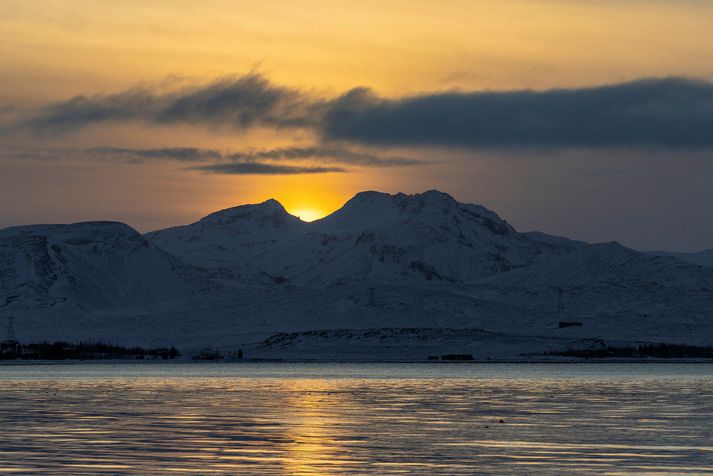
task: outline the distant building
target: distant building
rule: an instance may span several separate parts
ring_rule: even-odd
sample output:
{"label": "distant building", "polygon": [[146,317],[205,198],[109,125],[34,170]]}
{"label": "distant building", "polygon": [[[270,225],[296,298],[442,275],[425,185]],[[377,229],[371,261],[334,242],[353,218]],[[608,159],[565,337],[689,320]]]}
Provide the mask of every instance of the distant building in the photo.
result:
{"label": "distant building", "polygon": [[474,360],[473,356],[470,354],[446,354],[440,356],[440,360],[451,361],[470,361]]}
{"label": "distant building", "polygon": [[19,356],[22,352],[22,346],[18,341],[14,340],[9,340],[5,339],[7,340],[0,341],[0,356],[6,357],[13,356]]}

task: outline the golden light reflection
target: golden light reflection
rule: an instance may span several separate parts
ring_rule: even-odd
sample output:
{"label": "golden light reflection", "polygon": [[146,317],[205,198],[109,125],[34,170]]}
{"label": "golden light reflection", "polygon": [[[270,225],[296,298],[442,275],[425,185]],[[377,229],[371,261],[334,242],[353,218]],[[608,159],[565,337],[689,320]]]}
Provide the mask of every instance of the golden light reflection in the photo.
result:
{"label": "golden light reflection", "polygon": [[343,407],[346,393],[328,391],[334,386],[325,380],[293,380],[286,382],[287,389],[293,397],[285,411],[289,413],[288,419],[291,423],[286,434],[291,443],[288,447],[288,456],[284,458],[285,474],[324,475],[326,466],[331,470],[344,465],[352,465],[356,462],[349,459],[349,451],[341,446],[345,436],[340,429],[342,425],[333,425],[334,421],[329,413],[330,409]]}
{"label": "golden light reflection", "polygon": [[[159,370],[147,370],[145,365],[123,365],[122,369],[81,371],[52,379],[13,376],[28,370],[6,368],[0,379],[0,425],[14,430],[4,435],[0,456],[0,473],[74,474],[81,473],[178,474],[445,474],[524,474],[535,465],[547,466],[552,474],[682,474],[709,474],[711,447],[706,431],[708,419],[700,417],[701,394],[710,390],[710,377],[676,377],[676,389],[670,386],[673,377],[626,379],[592,376],[549,378],[359,378],[333,378],[333,369],[284,364],[272,370],[242,364],[207,366],[171,365]],[[85,430],[92,428],[97,432],[112,431],[105,443]],[[308,377],[318,371],[325,372],[323,377]],[[112,377],[113,373],[126,372],[127,377]],[[283,375],[307,374],[302,379]],[[492,424],[503,416],[503,424]],[[338,372],[364,372],[345,369]]]}

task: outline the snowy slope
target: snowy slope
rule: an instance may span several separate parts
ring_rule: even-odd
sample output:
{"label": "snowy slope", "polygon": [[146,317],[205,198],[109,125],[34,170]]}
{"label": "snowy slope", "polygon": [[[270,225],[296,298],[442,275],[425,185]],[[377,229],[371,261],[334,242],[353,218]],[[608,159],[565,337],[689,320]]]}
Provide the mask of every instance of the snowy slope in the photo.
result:
{"label": "snowy slope", "polygon": [[262,263],[273,264],[268,260],[277,254],[283,267],[272,271],[310,283],[321,283],[343,279],[357,279],[381,282],[399,282],[403,280],[457,282],[471,281],[490,275],[529,265],[537,261],[550,248],[526,239],[494,213],[480,206],[460,204],[449,195],[436,191],[430,191],[421,194],[411,195],[368,192],[358,194],[335,213],[310,225],[311,233],[285,247],[303,250],[289,259],[289,251],[280,255],[280,248],[270,250],[270,256],[262,255]]}
{"label": "snowy slope", "polygon": [[361,192],[330,216],[311,223],[305,223],[290,215],[275,201],[233,208],[210,215],[194,224],[151,233],[146,238],[185,260],[200,265],[234,267],[284,278],[299,286],[322,286],[354,281],[378,283],[431,282],[475,282],[491,277],[496,282],[553,286],[576,285],[597,282],[619,283],[641,279],[662,282],[686,280],[686,285],[707,287],[709,273],[686,266],[674,260],[649,256],[613,243],[592,245],[536,232],[520,234],[497,215],[481,206],[459,203],[449,195],[436,191],[413,195]]}
{"label": "snowy slope", "polygon": [[579,286],[598,285],[625,286],[637,284],[647,284],[683,288],[713,288],[713,269],[686,263],[672,257],[652,256],[625,247],[615,242],[585,246],[529,267],[492,277],[488,282],[502,284],[524,286]]}
{"label": "snowy slope", "polygon": [[0,230],[0,291],[9,310],[24,306],[33,306],[39,309],[46,307],[61,306],[87,310],[110,309],[151,303],[181,295],[189,289],[188,280],[191,271],[178,260],[149,242],[133,229],[121,223],[111,222],[88,222],[68,225],[41,225],[14,227]]}
{"label": "snowy slope", "polygon": [[689,253],[660,251],[650,251],[645,254],[656,256],[673,257],[685,262],[702,266],[713,267],[713,249],[709,249],[701,251]]}
{"label": "snowy slope", "polygon": [[180,226],[148,233],[146,239],[189,262],[199,265],[211,267],[233,267],[246,261],[252,256],[278,242],[301,233],[305,228],[306,224],[296,217],[288,213],[280,203],[275,200],[269,200],[259,204],[243,205],[215,212],[190,225]]}
{"label": "snowy slope", "polygon": [[339,210],[328,217],[311,223],[306,223],[291,215],[275,200],[232,208],[212,214],[193,224],[149,233],[146,238],[184,260],[195,265],[279,276],[301,285],[328,285],[348,278],[386,282],[405,280],[463,281],[531,263],[543,252],[553,247],[532,241],[520,235],[495,214],[480,206],[460,204],[447,194],[432,191],[411,196],[403,194],[392,195],[374,192],[359,193]]}
{"label": "snowy slope", "polygon": [[559,248],[566,248],[571,250],[584,248],[588,246],[588,243],[581,241],[574,240],[564,237],[552,235],[537,231],[523,232],[522,235],[533,241],[555,246]]}

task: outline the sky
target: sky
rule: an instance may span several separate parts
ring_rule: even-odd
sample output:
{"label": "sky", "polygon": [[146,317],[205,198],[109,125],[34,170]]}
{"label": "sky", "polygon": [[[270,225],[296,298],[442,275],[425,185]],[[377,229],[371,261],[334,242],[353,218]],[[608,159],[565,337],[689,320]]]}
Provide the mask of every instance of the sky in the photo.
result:
{"label": "sky", "polygon": [[276,198],[292,213],[309,220],[327,215],[361,190],[415,193],[437,188],[463,202],[480,203],[496,212],[521,231],[537,230],[591,242],[618,241],[633,248],[693,251],[713,247],[713,42],[709,41],[713,1],[614,0],[330,1],[202,1],[0,0],[0,227],[102,219],[123,221],[143,232],[190,222],[219,209]]}

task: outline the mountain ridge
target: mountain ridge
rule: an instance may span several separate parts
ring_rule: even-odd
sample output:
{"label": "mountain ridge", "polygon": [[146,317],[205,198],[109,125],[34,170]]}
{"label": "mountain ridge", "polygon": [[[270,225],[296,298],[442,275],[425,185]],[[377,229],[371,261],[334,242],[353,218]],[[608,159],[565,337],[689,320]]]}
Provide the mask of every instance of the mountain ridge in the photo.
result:
{"label": "mountain ridge", "polygon": [[[526,265],[551,247],[528,240],[492,211],[478,205],[458,203],[452,196],[432,189],[421,194],[389,194],[372,191],[358,193],[341,208],[324,218],[308,223],[294,220],[275,200],[228,209],[235,218],[227,226],[223,220],[218,221],[223,235],[219,244],[206,239],[206,234],[215,239],[217,230],[204,226],[212,214],[190,225],[153,232],[146,235],[149,240],[196,265],[231,267],[237,263],[269,274],[286,276],[305,284],[326,283],[344,278],[397,281],[422,276],[429,280],[461,281],[476,279],[486,274]],[[274,223],[286,224],[266,230],[255,217],[269,215]],[[335,266],[315,266],[324,262],[337,263],[345,271],[341,276]],[[467,260],[457,260],[457,254],[467,255]]]}
{"label": "mountain ridge", "polygon": [[[329,350],[333,359],[345,345],[344,355],[357,356],[367,349],[385,359],[417,355],[425,349],[419,342],[437,335],[439,341],[426,347],[453,351],[481,352],[481,357],[520,358],[518,353],[602,342],[647,342],[664,341],[713,344],[713,267],[703,267],[671,257],[653,256],[613,243],[590,244],[536,232],[521,233],[495,213],[479,205],[460,203],[446,193],[431,191],[414,195],[360,192],[333,214],[309,224],[288,213],[277,200],[228,208],[210,214],[193,223],[142,234],[120,222],[88,222],[66,225],[34,225],[0,229],[1,313],[12,313],[22,334],[33,339],[101,339],[128,344],[234,348],[243,347],[258,356],[308,358],[311,344]],[[328,329],[348,329],[332,347],[313,337]],[[311,337],[285,341],[281,346],[259,344],[273,335],[288,332]],[[388,347],[375,349],[381,334],[358,330],[388,328]],[[451,329],[447,332],[409,331],[398,346],[399,329]],[[560,330],[558,321],[577,322],[579,326]],[[482,329],[476,340],[471,329]]]}
{"label": "mountain ridge", "polygon": [[62,303],[73,303],[80,308],[99,309],[152,302],[182,291],[184,281],[190,273],[189,267],[176,258],[156,247],[128,225],[118,222],[93,221],[62,225],[33,225],[26,227],[12,227],[0,230],[0,267],[3,279],[1,289],[6,296],[24,295],[16,292],[18,287],[25,290],[24,297],[40,304],[53,306]]}

